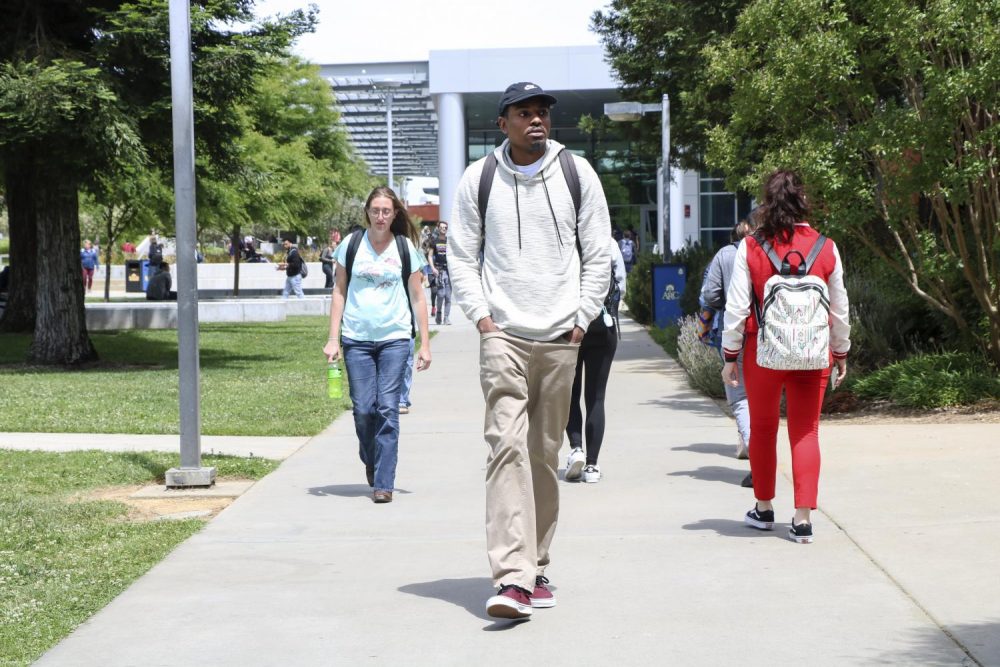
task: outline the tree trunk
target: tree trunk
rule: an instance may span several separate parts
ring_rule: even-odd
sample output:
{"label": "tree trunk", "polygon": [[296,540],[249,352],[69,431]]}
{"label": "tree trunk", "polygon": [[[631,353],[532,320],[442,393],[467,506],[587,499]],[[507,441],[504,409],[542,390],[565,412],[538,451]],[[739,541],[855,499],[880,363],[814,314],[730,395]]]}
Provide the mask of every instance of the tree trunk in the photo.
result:
{"label": "tree trunk", "polygon": [[53,174],[48,178],[38,178],[34,185],[38,230],[36,258],[37,268],[37,312],[34,338],[29,350],[29,360],[36,363],[49,364],[74,365],[97,359],[97,354],[89,338],[86,327],[82,275],[79,264],[80,234],[79,230],[77,181],[62,175]]}
{"label": "tree trunk", "polygon": [[241,240],[240,236],[241,232],[240,226],[237,222],[233,227],[232,245],[234,252],[234,274],[233,297],[239,297],[239,272],[241,257],[240,245]]}
{"label": "tree trunk", "polygon": [[32,194],[34,169],[26,162],[13,158],[6,163],[5,196],[8,214],[10,237],[10,273],[8,302],[0,320],[0,331],[30,333],[35,327],[37,281],[36,273],[37,224],[35,206]]}

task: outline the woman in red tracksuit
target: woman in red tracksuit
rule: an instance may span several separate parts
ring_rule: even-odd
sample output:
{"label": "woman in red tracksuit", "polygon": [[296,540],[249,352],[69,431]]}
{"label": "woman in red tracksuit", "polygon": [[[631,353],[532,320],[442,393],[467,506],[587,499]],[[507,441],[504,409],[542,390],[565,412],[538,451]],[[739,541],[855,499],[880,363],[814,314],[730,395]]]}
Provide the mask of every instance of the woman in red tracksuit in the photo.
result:
{"label": "woman in red tracksuit", "polygon": [[[820,458],[818,428],[821,405],[834,363],[838,371],[834,386],[839,385],[847,373],[846,356],[849,349],[848,297],[844,287],[842,262],[835,244],[828,239],[808,272],[827,282],[830,301],[830,366],[817,370],[774,370],[759,366],[756,358],[758,325],[752,304],[751,288],[758,303],[763,303],[764,283],[776,272],[760,242],[767,240],[781,259],[794,249],[806,258],[820,234],[808,224],[810,209],[801,181],[794,172],[778,170],[766,181],[763,202],[757,213],[758,231],[739,245],[727,298],[723,338],[724,358],[723,381],[735,386],[738,382],[736,359],[745,342],[744,373],[751,423],[749,452],[756,504],[746,515],[745,522],[756,529],[771,530],[774,523],[773,499],[775,494],[776,448],[781,392],[785,389],[788,433],[791,446],[794,489],[795,512],[789,532],[790,538],[799,543],[813,542],[810,512],[816,505]],[[796,252],[789,256],[793,271],[802,260]]]}

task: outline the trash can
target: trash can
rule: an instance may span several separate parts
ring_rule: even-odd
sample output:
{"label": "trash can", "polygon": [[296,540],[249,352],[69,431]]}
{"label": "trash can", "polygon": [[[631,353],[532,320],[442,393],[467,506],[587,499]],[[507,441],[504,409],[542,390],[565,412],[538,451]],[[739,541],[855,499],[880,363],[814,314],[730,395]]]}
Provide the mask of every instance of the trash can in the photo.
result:
{"label": "trash can", "polygon": [[148,260],[125,260],[125,284],[126,292],[145,292],[148,285]]}
{"label": "trash can", "polygon": [[664,327],[678,320],[682,317],[680,298],[684,290],[686,282],[685,267],[680,264],[660,264],[652,266],[652,277],[653,283],[652,294],[653,302],[652,306],[653,320],[657,327]]}

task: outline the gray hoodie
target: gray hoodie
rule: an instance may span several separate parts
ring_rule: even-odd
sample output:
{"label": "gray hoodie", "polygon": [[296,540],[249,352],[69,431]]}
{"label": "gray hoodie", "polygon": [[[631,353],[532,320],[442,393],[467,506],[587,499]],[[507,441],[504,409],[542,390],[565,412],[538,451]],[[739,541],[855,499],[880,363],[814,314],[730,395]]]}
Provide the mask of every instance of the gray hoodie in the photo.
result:
{"label": "gray hoodie", "polygon": [[577,222],[570,192],[557,156],[565,147],[549,139],[540,170],[531,178],[514,170],[506,154],[507,141],[494,151],[498,162],[486,214],[484,258],[481,268],[478,260],[483,227],[478,208],[478,190],[485,157],[467,168],[459,184],[448,234],[449,265],[455,300],[474,323],[489,315],[501,330],[523,338],[546,341],[555,339],[578,326],[585,330],[600,312],[610,279],[609,214],[600,179],[585,159],[574,156],[581,183],[582,202]]}

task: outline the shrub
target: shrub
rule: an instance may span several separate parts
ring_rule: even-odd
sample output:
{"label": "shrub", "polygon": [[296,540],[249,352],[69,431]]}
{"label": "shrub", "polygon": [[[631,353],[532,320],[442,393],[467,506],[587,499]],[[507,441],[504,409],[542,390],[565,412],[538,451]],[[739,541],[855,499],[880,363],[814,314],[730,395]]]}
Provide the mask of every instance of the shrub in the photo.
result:
{"label": "shrub", "polygon": [[649,324],[652,320],[652,265],[659,259],[650,253],[640,254],[628,277],[626,287],[625,302],[633,319],[640,324]]}
{"label": "shrub", "polygon": [[701,342],[698,337],[698,320],[696,316],[686,316],[680,321],[679,334],[677,338],[677,358],[687,373],[692,387],[714,398],[725,398],[725,391],[721,376],[723,362],[717,349]]}
{"label": "shrub", "polygon": [[972,404],[987,398],[1000,399],[1000,377],[980,354],[948,352],[944,353],[917,355],[878,370],[856,381],[851,387],[860,398],[889,400],[899,406],[923,409]]}

